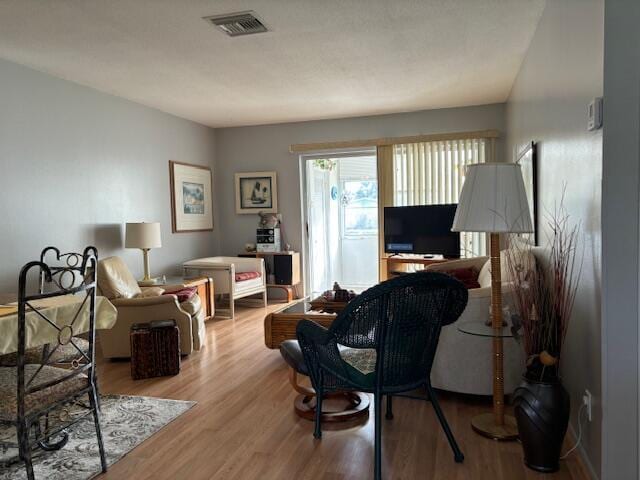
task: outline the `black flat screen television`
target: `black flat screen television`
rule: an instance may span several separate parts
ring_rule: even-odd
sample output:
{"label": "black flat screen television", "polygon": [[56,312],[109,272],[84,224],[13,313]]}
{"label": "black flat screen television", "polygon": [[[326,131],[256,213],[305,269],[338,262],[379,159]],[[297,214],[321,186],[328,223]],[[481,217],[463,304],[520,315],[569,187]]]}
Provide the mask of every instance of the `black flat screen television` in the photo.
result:
{"label": "black flat screen television", "polygon": [[456,210],[458,204],[444,204],[440,205],[413,206],[403,207],[384,207],[384,232],[385,252],[393,254],[410,253],[410,254],[441,255],[448,258],[460,258],[460,233],[451,231]]}

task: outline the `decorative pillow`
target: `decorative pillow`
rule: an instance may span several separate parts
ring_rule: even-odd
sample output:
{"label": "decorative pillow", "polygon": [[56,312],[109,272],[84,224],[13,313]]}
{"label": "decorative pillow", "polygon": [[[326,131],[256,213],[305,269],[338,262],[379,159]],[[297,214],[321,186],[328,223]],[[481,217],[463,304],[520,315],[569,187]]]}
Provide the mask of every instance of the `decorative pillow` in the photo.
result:
{"label": "decorative pillow", "polygon": [[258,272],[239,272],[235,274],[235,280],[236,282],[240,282],[257,278],[261,277],[261,274]]}
{"label": "decorative pillow", "polygon": [[164,292],[163,295],[173,295],[177,296],[178,303],[182,303],[192,298],[196,294],[197,288],[195,287],[185,287],[185,288],[169,292]]}
{"label": "decorative pillow", "polygon": [[461,268],[443,271],[442,273],[447,274],[455,278],[461,282],[467,289],[471,289],[480,288],[480,284],[478,281],[478,272],[475,268],[472,267],[468,268]]}

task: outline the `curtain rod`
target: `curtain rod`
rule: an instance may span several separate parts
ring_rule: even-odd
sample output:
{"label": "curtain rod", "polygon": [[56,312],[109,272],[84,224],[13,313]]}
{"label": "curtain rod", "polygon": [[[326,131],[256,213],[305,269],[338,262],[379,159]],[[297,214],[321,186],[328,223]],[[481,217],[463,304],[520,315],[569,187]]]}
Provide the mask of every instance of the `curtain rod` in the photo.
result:
{"label": "curtain rod", "polygon": [[378,146],[425,142],[451,140],[461,140],[479,138],[495,139],[500,137],[499,131],[494,128],[489,130],[473,131],[449,133],[437,134],[428,134],[411,136],[395,137],[386,137],[371,139],[328,142],[309,143],[303,144],[292,144],[289,148],[290,153],[299,153],[347,148],[378,147]]}

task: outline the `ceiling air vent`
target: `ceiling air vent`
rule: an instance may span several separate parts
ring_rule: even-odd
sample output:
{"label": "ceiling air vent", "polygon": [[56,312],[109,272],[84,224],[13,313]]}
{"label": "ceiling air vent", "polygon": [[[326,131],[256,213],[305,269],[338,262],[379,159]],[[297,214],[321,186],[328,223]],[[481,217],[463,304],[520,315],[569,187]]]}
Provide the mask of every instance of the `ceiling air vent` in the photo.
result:
{"label": "ceiling air vent", "polygon": [[204,17],[204,19],[212,24],[224,32],[228,35],[233,37],[238,36],[265,32],[268,30],[263,23],[256,17],[252,11],[247,11],[230,14]]}

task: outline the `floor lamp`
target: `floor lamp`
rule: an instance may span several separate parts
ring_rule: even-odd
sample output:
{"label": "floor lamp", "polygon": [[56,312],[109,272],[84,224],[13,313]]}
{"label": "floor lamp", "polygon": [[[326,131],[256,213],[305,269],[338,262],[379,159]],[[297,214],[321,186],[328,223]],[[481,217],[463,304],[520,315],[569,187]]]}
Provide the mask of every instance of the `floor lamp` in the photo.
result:
{"label": "floor lamp", "polygon": [[515,418],[504,414],[504,391],[503,340],[500,334],[503,328],[500,253],[500,233],[527,233],[532,231],[532,223],[520,165],[512,163],[485,163],[467,166],[466,178],[462,188],[452,230],[462,232],[482,232],[490,234],[491,275],[491,326],[494,330],[493,339],[493,413],[478,415],[472,419],[472,426],[475,431],[485,436],[498,440],[516,439],[518,435]]}

